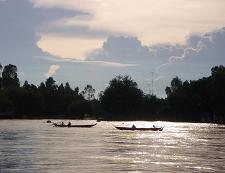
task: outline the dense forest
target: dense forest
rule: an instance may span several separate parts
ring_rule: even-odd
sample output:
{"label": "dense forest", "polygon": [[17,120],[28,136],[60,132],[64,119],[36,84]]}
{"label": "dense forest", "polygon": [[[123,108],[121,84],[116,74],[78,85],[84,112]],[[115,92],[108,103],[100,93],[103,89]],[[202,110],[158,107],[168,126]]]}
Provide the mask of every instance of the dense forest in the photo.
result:
{"label": "dense forest", "polygon": [[146,94],[139,88],[137,83],[129,76],[117,76],[110,81],[108,86],[104,91],[100,92],[97,100],[95,90],[91,85],[87,85],[82,92],[79,87],[71,88],[69,83],[57,85],[52,76],[48,78],[38,86],[31,84],[26,81],[21,85],[17,73],[17,67],[11,64],[4,66],[0,65],[0,118],[60,118],[83,119],[87,118],[109,120],[158,120],[177,121],[200,122],[210,122],[225,123],[225,66],[216,66],[211,69],[211,75],[198,80],[182,82],[178,77],[173,78],[170,86],[166,87],[165,91],[168,97],[163,99],[153,95]]}

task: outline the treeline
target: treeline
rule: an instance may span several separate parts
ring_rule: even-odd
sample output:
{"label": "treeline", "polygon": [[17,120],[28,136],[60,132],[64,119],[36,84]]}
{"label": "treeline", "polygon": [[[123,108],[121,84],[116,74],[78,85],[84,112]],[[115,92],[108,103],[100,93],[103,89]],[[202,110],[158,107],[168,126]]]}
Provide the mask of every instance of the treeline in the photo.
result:
{"label": "treeline", "polygon": [[167,96],[166,101],[169,114],[169,119],[172,119],[182,121],[189,121],[194,122],[198,121],[211,122],[225,122],[225,66],[216,66],[211,69],[211,74],[209,77],[205,77],[195,81],[186,81],[182,82],[177,76],[171,82],[171,86],[165,89]]}
{"label": "treeline", "polygon": [[20,86],[19,80],[17,74],[17,66],[10,64],[3,67],[2,74],[0,80],[0,111],[1,117],[7,118],[73,118],[83,118],[87,115],[92,115],[96,114],[98,102],[94,97],[95,91],[90,84],[86,86],[83,91],[79,92],[79,88],[77,87],[73,89],[70,87],[69,83],[57,85],[55,80],[51,76],[47,79],[38,86],[36,86],[25,81],[23,85]]}
{"label": "treeline", "polygon": [[217,66],[212,68],[211,76],[194,81],[187,81],[183,82],[176,76],[171,82],[171,86],[166,87],[165,91],[168,97],[164,99],[158,98],[154,95],[145,94],[129,76],[117,76],[110,81],[108,87],[103,91],[99,93],[98,99],[95,98],[95,90],[91,85],[87,85],[82,92],[78,87],[72,88],[69,83],[57,85],[52,76],[48,78],[38,86],[31,84],[26,81],[21,86],[17,74],[17,66],[10,64],[3,67],[0,64],[0,118],[71,118],[75,119],[92,118],[107,120],[158,120],[181,121],[202,122],[200,121],[215,122],[220,122],[224,121],[225,109],[224,105],[225,101],[225,67],[221,66]]}

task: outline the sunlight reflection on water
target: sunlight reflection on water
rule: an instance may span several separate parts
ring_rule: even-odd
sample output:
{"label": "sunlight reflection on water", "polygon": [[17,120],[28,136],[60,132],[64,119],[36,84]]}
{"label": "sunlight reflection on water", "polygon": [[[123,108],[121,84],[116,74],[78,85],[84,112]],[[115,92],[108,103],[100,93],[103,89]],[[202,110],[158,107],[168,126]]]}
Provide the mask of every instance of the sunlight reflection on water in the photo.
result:
{"label": "sunlight reflection on water", "polygon": [[[106,173],[111,172],[147,172],[151,171],[158,172],[221,172],[225,170],[225,144],[225,126],[212,124],[175,123],[169,122],[145,122],[141,121],[131,122],[100,122],[94,127],[86,129],[82,128],[57,128],[45,123],[45,120],[0,120],[0,172],[51,172],[102,172]],[[153,125],[166,127],[161,132],[145,131],[121,131],[114,128],[115,125],[132,126],[134,123],[136,127],[152,127]],[[89,124],[96,121],[80,121],[72,120],[72,124]]]}

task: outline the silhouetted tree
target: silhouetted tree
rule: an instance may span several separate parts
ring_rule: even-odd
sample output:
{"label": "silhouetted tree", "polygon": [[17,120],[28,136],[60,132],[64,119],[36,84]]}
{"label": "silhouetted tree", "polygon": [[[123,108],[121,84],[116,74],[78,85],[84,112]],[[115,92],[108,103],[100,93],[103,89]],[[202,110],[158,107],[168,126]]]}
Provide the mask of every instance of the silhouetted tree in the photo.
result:
{"label": "silhouetted tree", "polygon": [[220,75],[224,76],[225,74],[225,67],[221,65],[220,66],[216,66],[211,69],[211,74],[213,77],[216,76],[220,76]]}
{"label": "silhouetted tree", "polygon": [[12,103],[12,102],[9,98],[5,91],[1,90],[0,91],[0,112],[10,112],[11,111],[13,106]]}
{"label": "silhouetted tree", "polygon": [[179,79],[176,75],[176,77],[172,79],[171,83],[171,87],[170,88],[173,93],[175,91],[182,87],[182,83],[181,79]]}
{"label": "silhouetted tree", "polygon": [[109,82],[109,85],[105,90],[100,96],[100,101],[102,105],[102,106],[108,113],[113,114],[113,119],[126,119],[126,115],[129,116],[133,116],[133,118],[135,118],[140,106],[143,94],[143,92],[138,88],[137,83],[132,80],[129,76],[117,76]]}
{"label": "silhouetted tree", "polygon": [[44,83],[42,82],[41,82],[39,88],[38,86],[39,91],[40,89],[43,93],[46,88]]}
{"label": "silhouetted tree", "polygon": [[165,90],[167,96],[168,98],[171,93],[172,92],[170,87],[167,86]]}
{"label": "silhouetted tree", "polygon": [[80,94],[78,86],[72,89],[69,83],[57,85],[53,77],[49,77],[46,81],[41,83],[38,87],[25,81],[22,87],[19,86],[19,80],[17,74],[17,66],[10,64],[4,67],[4,69],[0,63],[0,117],[29,118],[41,118],[43,114],[46,118],[50,116],[57,118],[84,118],[91,115],[97,118],[100,117],[109,120],[159,120],[182,121],[190,121],[194,122],[201,121],[202,115],[206,115],[211,117],[211,122],[225,122],[225,66],[216,66],[211,69],[211,76],[192,81],[186,81],[182,82],[178,77],[173,78],[170,85],[165,90],[168,97],[164,99],[160,99],[153,95],[145,95],[138,87],[137,83],[128,76],[118,76],[114,78],[109,82],[109,86],[103,91],[99,93],[99,100],[94,98],[95,90],[88,84]]}
{"label": "silhouetted tree", "polygon": [[76,101],[77,96],[76,92],[72,90],[68,82],[67,82],[64,88],[62,84],[58,87],[58,94],[59,106],[58,104],[59,110],[60,112],[64,112],[64,114],[68,114],[68,107],[75,99]]}
{"label": "silhouetted tree", "polygon": [[79,87],[75,87],[74,91],[77,96],[79,93]]}
{"label": "silhouetted tree", "polygon": [[216,114],[221,115],[225,115],[225,105],[224,107],[225,99],[225,67],[223,66],[216,66],[211,69],[211,78],[209,78],[208,91],[210,94],[210,98],[211,104],[213,107],[213,113]]}
{"label": "silhouetted tree", "polygon": [[81,99],[83,100],[77,100],[73,102],[68,106],[68,110],[70,114],[74,115],[75,118],[81,118],[79,119],[85,118],[83,117],[87,114],[89,114],[87,115],[92,114],[92,110],[90,102],[87,101],[87,100]]}
{"label": "silhouetted tree", "polygon": [[140,110],[139,109],[140,118],[144,120],[157,120],[161,117],[159,117],[162,112],[163,108],[164,110],[165,104],[164,99],[160,99],[158,98],[154,95],[144,95],[142,99]]}
{"label": "silhouetted tree", "polygon": [[21,87],[27,90],[34,91],[38,90],[37,89],[37,87],[35,85],[31,84],[29,84],[27,80],[25,80],[24,85]]}
{"label": "silhouetted tree", "polygon": [[201,114],[211,115],[212,119],[219,116],[223,116],[225,121],[225,109],[224,105],[225,99],[225,66],[216,66],[211,69],[211,76],[207,77],[194,81],[189,81],[191,82],[185,81],[184,83],[176,77],[171,82],[171,87],[166,88],[167,97],[167,101],[169,109],[170,114],[172,114],[175,120],[186,121],[201,121]]}
{"label": "silhouetted tree", "polygon": [[45,84],[47,90],[56,90],[57,89],[57,85],[55,83],[55,79],[54,81],[53,77],[50,77],[46,79]]}
{"label": "silhouetted tree", "polygon": [[93,94],[95,94],[95,90],[91,85],[87,85],[84,89],[85,90],[81,92],[81,93],[86,100],[90,101],[95,99],[95,95]]}
{"label": "silhouetted tree", "polygon": [[12,87],[19,87],[19,81],[17,73],[17,67],[15,65],[9,64],[10,65],[6,65],[3,70],[2,75],[2,86],[3,88]]}
{"label": "silhouetted tree", "polygon": [[23,87],[25,89],[29,90],[30,86],[27,80],[25,80]]}
{"label": "silhouetted tree", "polygon": [[13,108],[11,111],[13,111],[14,114],[20,116],[20,117],[33,118],[29,115],[42,114],[44,109],[44,104],[42,94],[37,91],[27,90],[21,87],[22,88],[16,87],[18,88],[9,88],[6,90],[5,91],[8,97],[11,101]]}
{"label": "silhouetted tree", "polygon": [[0,90],[2,87],[2,66],[0,62]]}

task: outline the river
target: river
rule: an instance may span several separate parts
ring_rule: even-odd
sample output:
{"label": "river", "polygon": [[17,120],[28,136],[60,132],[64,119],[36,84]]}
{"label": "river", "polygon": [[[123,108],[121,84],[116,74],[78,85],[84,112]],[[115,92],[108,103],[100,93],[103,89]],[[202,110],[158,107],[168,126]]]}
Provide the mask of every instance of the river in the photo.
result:
{"label": "river", "polygon": [[[100,122],[95,126],[91,128],[58,128],[46,123],[46,120],[0,120],[0,173],[66,173],[72,173],[76,172],[83,173],[96,172],[100,173],[123,172],[162,172],[166,173],[195,172],[225,172],[225,126],[213,124],[189,123],[157,122],[146,122],[142,121],[130,122]],[[148,127],[154,124],[158,126],[165,126],[162,132],[146,131],[124,131],[118,130],[113,126],[117,125],[130,126],[134,124],[138,127]],[[83,121],[71,120],[72,124],[90,124],[96,121]]]}

